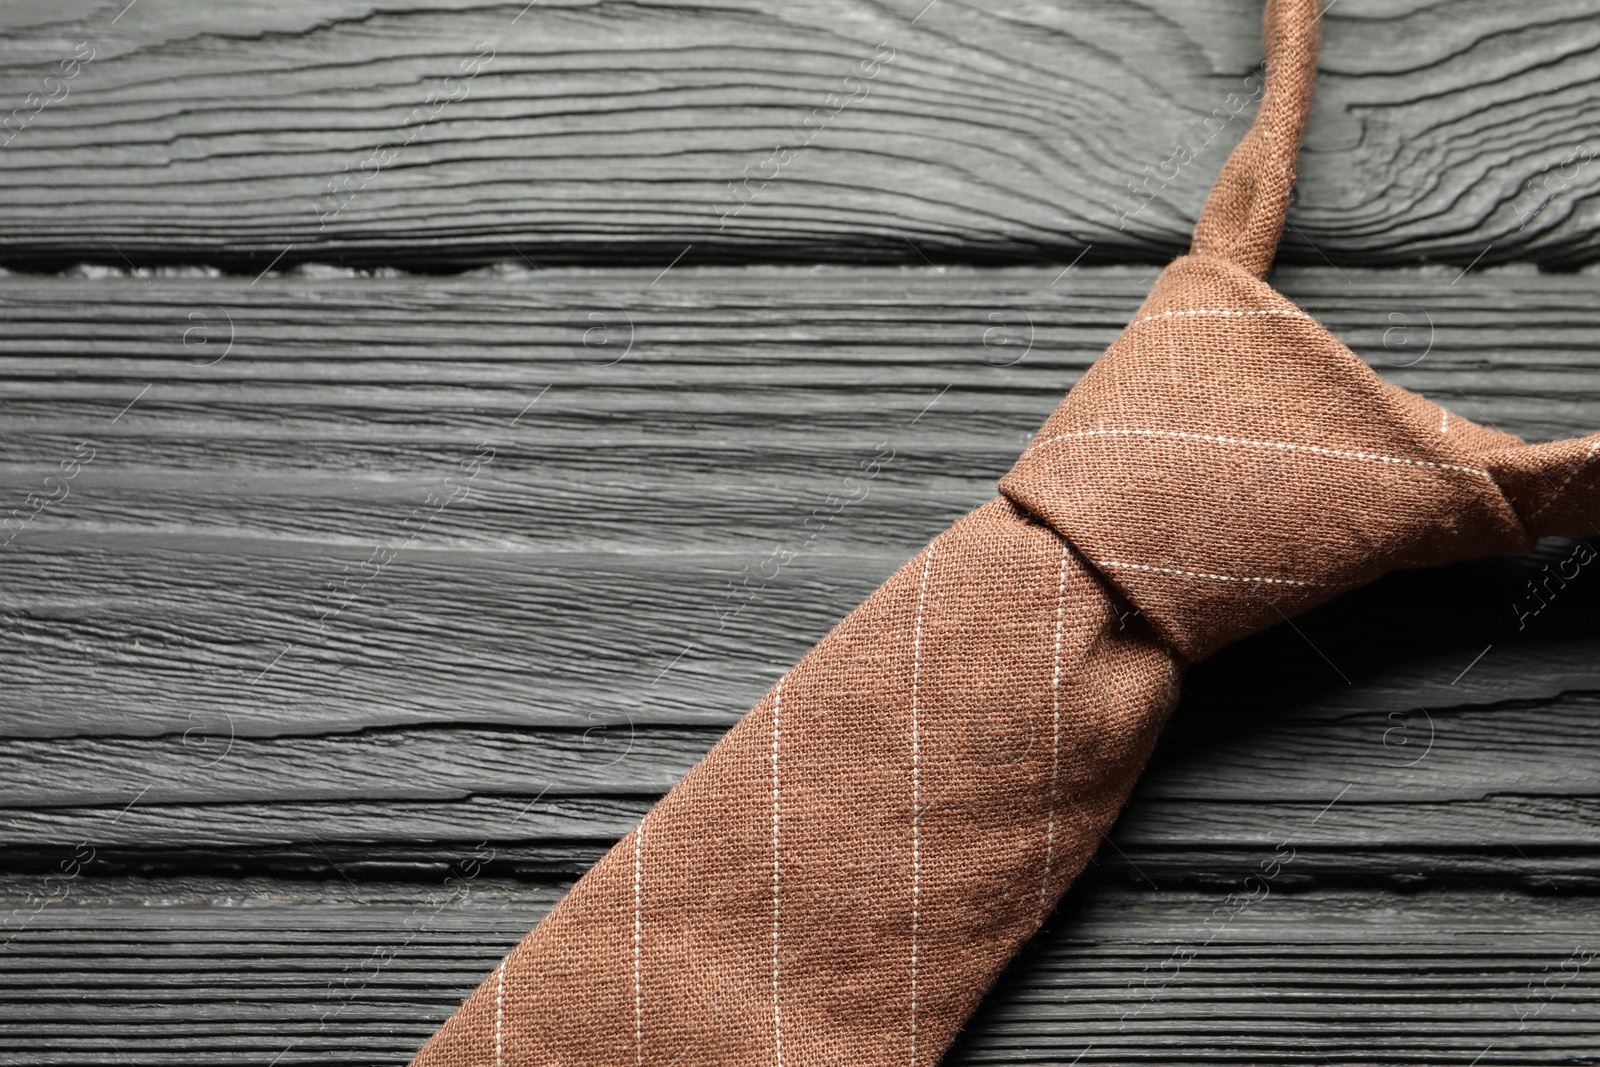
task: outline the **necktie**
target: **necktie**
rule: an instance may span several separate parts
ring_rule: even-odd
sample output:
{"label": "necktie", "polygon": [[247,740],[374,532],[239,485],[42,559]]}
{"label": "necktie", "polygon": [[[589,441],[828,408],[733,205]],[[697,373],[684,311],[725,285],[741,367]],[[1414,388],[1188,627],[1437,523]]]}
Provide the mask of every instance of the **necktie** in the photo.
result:
{"label": "necktie", "polygon": [[1266,92],[1252,127],[1227,163],[1198,223],[1191,252],[1169,265],[1123,334],[1073,388],[1000,484],[1000,493],[932,541],[810,651],[485,979],[415,1057],[414,1067],[933,1066],[992,981],[1084,866],[1124,802],[1176,700],[1182,668],[1226,645],[1396,569],[1528,549],[1542,535],[1600,533],[1600,435],[1536,446],[1470,422],[1382,380],[1320,325],[1265,283],[1283,226],[1314,80],[1320,16],[1318,0],[1269,0],[1265,12]]}

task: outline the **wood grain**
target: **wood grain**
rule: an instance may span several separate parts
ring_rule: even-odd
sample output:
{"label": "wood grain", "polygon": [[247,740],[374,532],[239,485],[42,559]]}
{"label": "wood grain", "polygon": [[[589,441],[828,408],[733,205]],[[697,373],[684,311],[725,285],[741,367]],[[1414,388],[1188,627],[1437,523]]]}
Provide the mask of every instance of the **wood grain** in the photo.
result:
{"label": "wood grain", "polygon": [[[0,18],[0,112],[13,116],[0,138],[0,262],[15,265],[206,263],[248,273],[310,261],[439,269],[494,262],[708,263],[732,261],[1067,262],[1089,248],[1092,259],[1161,262],[1183,249],[1210,184],[1253,109],[1261,6],[1229,0],[1086,0],[978,5],[805,0],[787,4],[520,3],[257,0],[206,8],[176,0],[143,0],[127,12],[96,0],[11,4]],[[1572,0],[1529,5],[1509,0],[1345,0],[1328,10],[1321,75],[1284,257],[1300,263],[1587,263],[1595,258],[1600,131],[1600,3]]]}
{"label": "wood grain", "polygon": [[[1149,284],[1150,270],[1078,268],[1062,279],[1050,270],[681,269],[658,281],[647,271],[494,272],[467,278],[133,278],[0,280],[10,327],[0,342],[0,492],[18,504],[86,440],[94,450],[69,489],[6,544],[0,658],[8,713],[0,726],[0,835],[11,870],[42,873],[87,841],[102,872],[297,871],[316,877],[419,877],[480,840],[498,848],[502,874],[579,873],[691,764],[781,671],[928,537],[982,499],[1060,395],[1125,322]],[[1531,556],[1397,576],[1226,652],[1193,672],[1182,710],[1102,864],[1129,884],[1211,885],[1295,826],[1306,849],[1293,877],[1321,885],[1392,883],[1580,889],[1600,880],[1592,831],[1598,588],[1576,581],[1521,631],[1513,607],[1529,577],[1570,548],[1558,542]],[[1600,425],[1593,383],[1597,276],[1298,270],[1277,280],[1388,375],[1465,413],[1540,438]],[[402,523],[453,475],[467,492],[420,526]],[[845,479],[874,457],[888,457],[859,500],[839,506]],[[779,541],[802,549],[770,582],[759,569]],[[367,578],[330,601],[325,585],[355,572]],[[469,478],[461,464],[488,441],[494,454]],[[358,570],[378,546],[396,553],[373,575]]]}
{"label": "wood grain", "polygon": [[[498,959],[794,659],[927,538],[984,498],[1056,400],[1122,327],[1154,277],[1149,267],[1181,250],[1213,176],[1248,119],[1259,7],[1226,0],[787,4],[240,2],[25,0],[0,12],[0,267],[72,273],[0,280],[0,1065],[400,1064]],[[1572,545],[1551,541],[1533,555],[1392,577],[1202,663],[1132,803],[1085,877],[985,1003],[950,1064],[1598,1064],[1600,586],[1578,580],[1519,628],[1523,584]],[[1276,282],[1396,382],[1533,440],[1600,426],[1600,274],[1538,274],[1595,260],[1600,138],[1600,2],[1344,0],[1327,12],[1319,93],[1283,259]],[[775,575],[762,570],[779,543],[800,551]],[[1432,260],[1451,269],[1359,270]],[[851,267],[714,266],[842,261]]]}
{"label": "wood grain", "polygon": [[[1238,1064],[1463,1064],[1491,1049],[1482,1062],[1516,1065],[1588,1063],[1600,1033],[1593,900],[1460,893],[1292,892],[1278,880],[1243,885],[1270,847],[1238,871],[1233,885],[1210,892],[1151,892],[1088,877],[1013,966],[963,1035],[947,1064]],[[15,1065],[185,1064],[399,1064],[561,893],[562,883],[520,883],[457,873],[450,883],[304,883],[261,879],[96,884],[86,875],[28,923],[0,956],[0,1063]],[[27,901],[26,888],[5,884],[2,902]]]}

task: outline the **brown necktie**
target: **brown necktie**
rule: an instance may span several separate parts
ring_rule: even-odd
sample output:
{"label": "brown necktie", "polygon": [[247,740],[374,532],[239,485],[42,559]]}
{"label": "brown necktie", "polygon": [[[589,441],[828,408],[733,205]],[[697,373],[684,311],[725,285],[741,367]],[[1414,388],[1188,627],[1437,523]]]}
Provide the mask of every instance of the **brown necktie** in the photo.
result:
{"label": "brown necktie", "polygon": [[1268,87],[1253,127],[1229,160],[1197,226],[1192,251],[1169,266],[1124,333],[1066,397],[989,501],[939,536],[810,651],[500,964],[419,1052],[414,1067],[933,1066],[992,981],[1084,866],[1124,802],[1175,702],[1182,668],[1223,646],[1396,569],[1527,549],[1542,535],[1600,533],[1600,436],[1536,446],[1473,424],[1379,378],[1332,335],[1264,282],[1281,233],[1313,84],[1319,28],[1318,0],[1268,0],[1265,23]]}

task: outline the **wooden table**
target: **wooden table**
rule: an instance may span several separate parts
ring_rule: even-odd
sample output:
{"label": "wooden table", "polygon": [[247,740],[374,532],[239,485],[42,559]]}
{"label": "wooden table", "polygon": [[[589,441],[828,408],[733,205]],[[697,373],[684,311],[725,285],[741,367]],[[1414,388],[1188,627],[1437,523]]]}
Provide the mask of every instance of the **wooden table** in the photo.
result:
{"label": "wooden table", "polygon": [[[0,956],[0,1065],[400,1064],[495,962],[793,660],[928,538],[978,502],[1176,253],[1252,105],[1259,5],[1233,0],[724,4],[238,2],[50,0],[0,13],[0,100],[13,116],[0,136],[0,480],[11,519],[0,536],[0,901],[10,933]],[[960,1040],[953,1064],[1600,1064],[1600,572],[1588,567],[1539,604],[1527,590],[1578,545],[1551,541],[1533,555],[1392,577],[1196,668],[1171,731],[1105,849]],[[1390,378],[1474,419],[1540,440],[1600,425],[1600,0],[1343,0],[1327,14],[1321,84],[1277,284]],[[872,456],[889,456],[858,500],[835,493]],[[774,576],[760,567],[780,543],[798,554]]]}

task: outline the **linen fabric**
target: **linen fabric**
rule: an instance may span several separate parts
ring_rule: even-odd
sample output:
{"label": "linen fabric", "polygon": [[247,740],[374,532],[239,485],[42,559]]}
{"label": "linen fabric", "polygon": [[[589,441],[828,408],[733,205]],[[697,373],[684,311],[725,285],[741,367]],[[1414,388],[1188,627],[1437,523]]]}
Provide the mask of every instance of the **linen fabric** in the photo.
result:
{"label": "linen fabric", "polygon": [[1315,70],[1318,0],[1270,0],[1265,13],[1268,89],[1253,126],[1228,163],[1197,227],[1192,253],[1172,263],[1121,337],[1069,393],[989,501],[934,540],[811,650],[501,963],[418,1053],[412,1067],[663,1067],[935,1064],[988,987],[1090,858],[1125,801],[1176,701],[1183,666],[1390,570],[1529,548],[1539,535],[1600,532],[1600,436],[1531,447],[1384,382],[1343,345],[1264,281],[1281,233]]}

